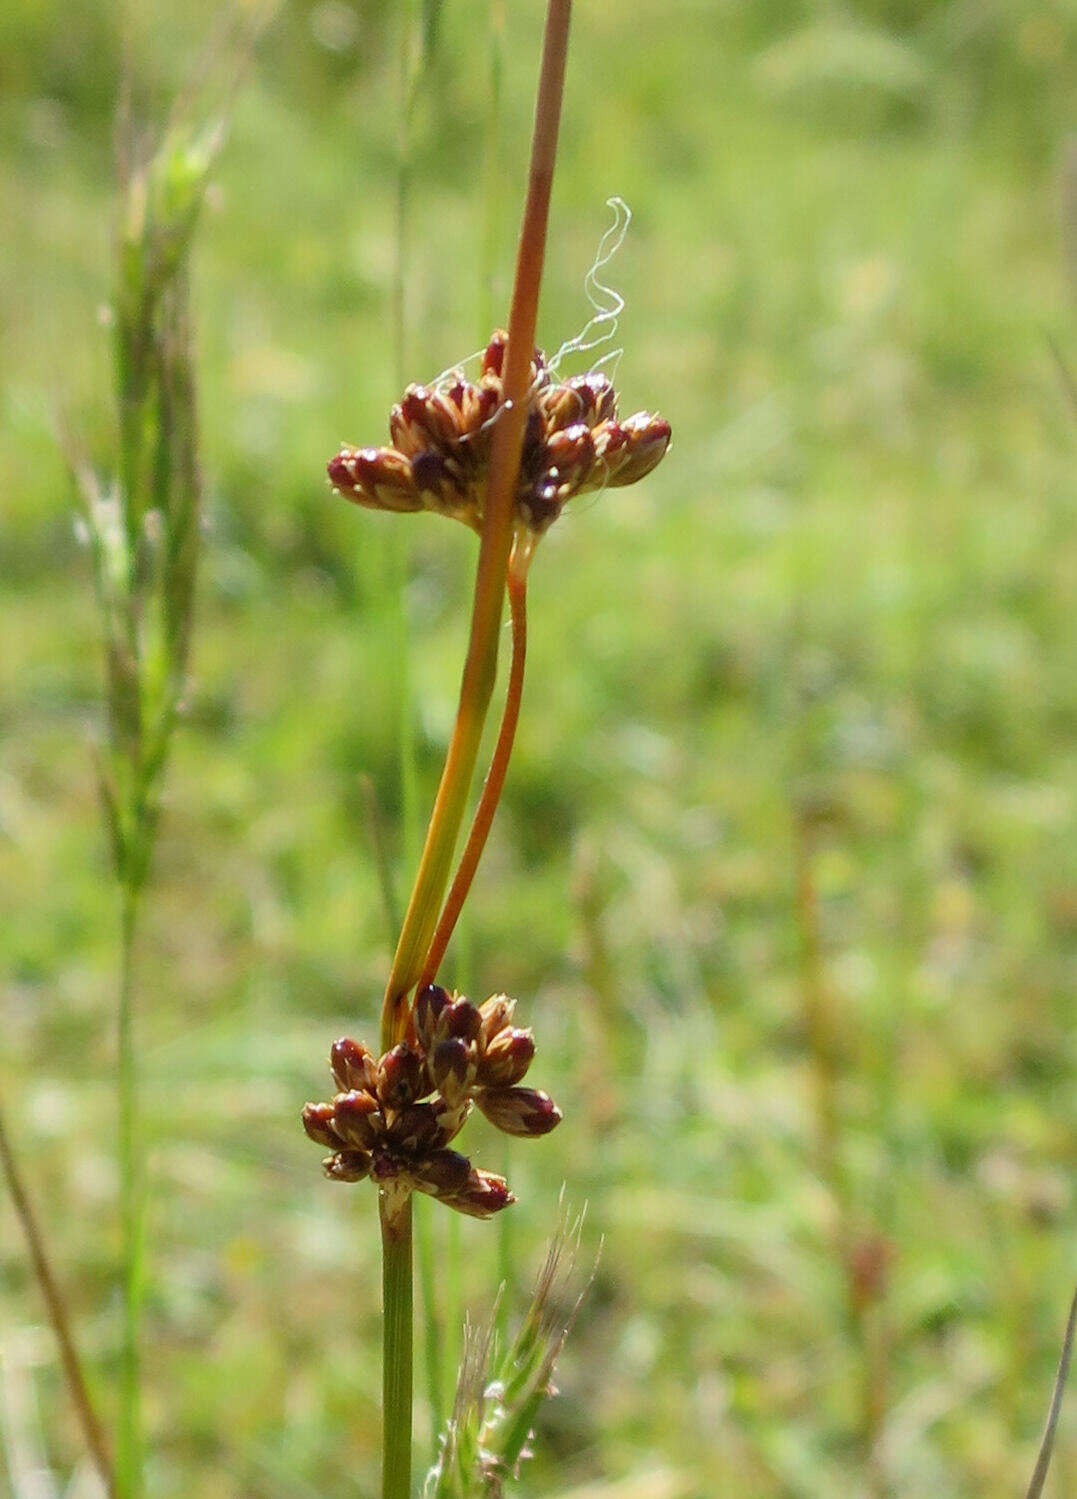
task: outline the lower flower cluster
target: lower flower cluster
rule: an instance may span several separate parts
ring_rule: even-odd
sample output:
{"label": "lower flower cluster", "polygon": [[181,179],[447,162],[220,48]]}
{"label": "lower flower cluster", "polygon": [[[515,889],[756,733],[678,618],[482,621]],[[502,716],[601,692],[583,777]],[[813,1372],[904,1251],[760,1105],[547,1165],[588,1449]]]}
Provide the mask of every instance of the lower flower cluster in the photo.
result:
{"label": "lower flower cluster", "polygon": [[422,1191],[471,1216],[487,1218],[515,1201],[504,1178],[474,1167],[467,1157],[450,1148],[474,1106],[506,1134],[525,1137],[546,1134],[561,1120],[561,1112],[546,1093],[520,1085],[536,1052],[532,1031],[512,1026],[515,1002],[499,994],[478,1006],[433,984],[418,993],[407,1040],[377,1058],[358,1041],[344,1037],[331,1048],[330,1065],[338,1090],[331,1102],[306,1104],[302,1118],[308,1137],[332,1152],[323,1163],[326,1174],[335,1181],[359,1181],[370,1177],[389,1197],[403,1200],[414,1190]]}

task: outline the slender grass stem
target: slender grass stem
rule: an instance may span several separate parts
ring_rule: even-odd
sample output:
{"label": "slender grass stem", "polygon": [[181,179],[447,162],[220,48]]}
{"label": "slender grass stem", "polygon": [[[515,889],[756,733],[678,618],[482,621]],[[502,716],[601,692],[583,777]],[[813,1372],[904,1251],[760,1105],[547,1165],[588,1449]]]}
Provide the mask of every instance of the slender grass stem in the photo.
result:
{"label": "slender grass stem", "polygon": [[489,477],[475,586],[470,636],[456,719],[416,879],[387,986],[382,1018],[382,1044],[390,1047],[406,1028],[406,999],[419,977],[434,932],[466,804],[497,669],[498,642],[505,587],[505,572],[512,540],[514,499],[527,412],[531,364],[566,65],[571,0],[549,0],[528,187],[518,251],[503,378],[505,403],[492,440]]}
{"label": "slender grass stem", "polygon": [[[396,186],[392,329],[396,391],[402,390],[406,382],[408,345],[407,285],[413,130],[422,64],[416,64],[415,4],[410,0],[401,10],[398,53],[399,117]],[[410,628],[407,605],[410,547],[405,532],[393,526],[388,538],[388,578],[393,636],[396,646],[399,766],[404,853],[410,867],[418,856],[420,836]],[[414,1221],[415,1252],[418,1264],[427,1397],[434,1431],[439,1431],[444,1417],[443,1328],[438,1305],[432,1224],[421,1208]]]}
{"label": "slender grass stem", "polygon": [[73,1332],[69,1310],[52,1267],[43,1236],[2,1114],[0,1112],[0,1165],[28,1246],[31,1262],[59,1348],[64,1376],[87,1447],[109,1498],[118,1499],[119,1492],[106,1437],[90,1391]]}
{"label": "slender grass stem", "polygon": [[133,884],[125,881],[121,887],[120,980],[118,1010],[118,1149],[122,1246],[123,1323],[117,1451],[117,1475],[123,1499],[140,1499],[143,1488],[141,1392],[141,1320],[144,1284],[143,1247],[143,1195],[140,1108],[140,1086],[134,1015],[134,956],[138,907],[138,892]]}
{"label": "slender grass stem", "polygon": [[410,1499],[411,1469],[413,1334],[412,1275],[412,1202],[410,1197],[395,1213],[389,1213],[384,1196],[380,1204],[383,1257],[383,1454],[382,1499]]}
{"label": "slender grass stem", "polygon": [[438,1302],[437,1257],[434,1240],[434,1225],[420,1203],[414,1227],[416,1257],[418,1270],[423,1336],[423,1352],[430,1419],[435,1445],[445,1419],[445,1376],[446,1346],[445,1329]]}
{"label": "slender grass stem", "polygon": [[433,983],[464,905],[484,850],[503,789],[514,743],[521,705],[527,641],[526,596],[527,573],[531,552],[527,539],[518,539],[509,565],[507,582],[512,628],[512,652],[509,679],[501,724],[490,766],[463,853],[425,962],[420,984]]}
{"label": "slender grass stem", "polygon": [[829,1190],[836,1216],[835,1241],[845,1285],[847,1322],[859,1365],[859,1405],[858,1440],[870,1499],[887,1499],[890,1489],[880,1453],[880,1440],[887,1412],[888,1333],[881,1284],[886,1269],[880,1267],[880,1286],[867,1294],[858,1283],[855,1261],[859,1253],[879,1252],[859,1241],[855,1210],[842,1152],[842,1132],[838,1098],[839,1072],[835,1023],[824,974],[815,871],[815,849],[810,817],[798,808],[796,815],[796,916],[800,939],[801,987],[814,1085],[819,1171]]}

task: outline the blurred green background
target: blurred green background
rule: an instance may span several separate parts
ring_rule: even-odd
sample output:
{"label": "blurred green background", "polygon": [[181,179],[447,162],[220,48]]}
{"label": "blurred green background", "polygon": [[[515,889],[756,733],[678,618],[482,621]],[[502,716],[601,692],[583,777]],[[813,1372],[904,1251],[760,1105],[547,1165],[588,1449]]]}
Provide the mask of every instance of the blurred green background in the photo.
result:
{"label": "blurred green background", "polygon": [[[1055,353],[1077,366],[1072,284],[1077,175],[1070,149],[1077,24],[1072,0],[583,0],[578,4],[539,334],[554,347],[586,321],[583,280],[617,192],[636,216],[609,278],[623,292],[621,409],[657,408],[674,423],[674,450],[645,485],[580,504],[554,530],[533,568],[531,654],[518,753],[456,962],[471,994],[515,993],[541,1040],[535,1076],[566,1108],[555,1136],[512,1151],[512,1233],[465,1221],[459,1235],[467,1301],[484,1315],[507,1248],[514,1310],[522,1304],[561,1190],[588,1206],[587,1253],[606,1243],[523,1482],[525,1494],[601,1499],[897,1495],[992,1499],[1023,1493],[1045,1408],[1076,1263],[1077,569],[1074,418]],[[323,466],[339,441],[380,442],[398,388],[391,334],[400,7],[383,0],[286,4],[263,40],[243,89],[195,261],[210,522],[188,715],[176,748],[139,963],[152,1190],[147,1396],[153,1494],[205,1499],[370,1495],[376,1486],[379,1399],[377,1246],[371,1193],[325,1184],[296,1115],[325,1089],[327,1044],[344,1030],[372,1037],[388,957],[360,778],[373,777],[404,893],[392,533],[409,539],[408,612],[424,808],[429,803],[456,703],[474,540],[435,519],[368,515],[330,497]],[[117,1353],[113,1044],[116,906],[95,803],[91,747],[100,720],[97,621],[53,425],[60,414],[104,463],[110,452],[111,119],[122,66],[115,6],[6,0],[0,8],[0,631],[0,1079],[107,1407]],[[490,46],[486,1],[445,0],[438,58],[419,96],[408,250],[408,378],[428,378],[486,341]],[[8,1201],[0,1202],[0,1431],[69,1475],[81,1449]],[[510,0],[505,45],[494,307],[505,316],[543,12],[538,0]],[[161,112],[198,63],[216,7],[139,5],[130,49],[138,94]],[[1070,1411],[1049,1493],[1077,1491],[1077,1441]],[[449,1215],[421,1203],[447,1282]],[[842,1241],[874,1293],[851,1311]],[[504,1147],[474,1126],[481,1163],[500,1170]],[[865,1431],[876,1433],[877,1473],[864,1470]]]}

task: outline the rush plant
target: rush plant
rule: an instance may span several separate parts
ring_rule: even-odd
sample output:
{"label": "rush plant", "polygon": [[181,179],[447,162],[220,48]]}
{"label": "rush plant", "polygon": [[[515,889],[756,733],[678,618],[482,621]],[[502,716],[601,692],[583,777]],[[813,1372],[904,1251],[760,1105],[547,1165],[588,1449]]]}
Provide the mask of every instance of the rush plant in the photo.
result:
{"label": "rush plant", "polygon": [[[549,0],[528,184],[507,333],[494,333],[474,382],[455,369],[432,386],[410,385],[390,415],[391,446],[342,448],[327,465],[335,491],[363,507],[402,513],[428,510],[461,521],[480,536],[470,632],[456,720],[384,996],[378,1052],[348,1037],[334,1043],[329,1061],[337,1091],[330,1101],[305,1106],[302,1122],[311,1138],[326,1150],[325,1173],[336,1181],[372,1180],[378,1191],[383,1257],[383,1499],[407,1499],[411,1491],[413,1347],[413,1193],[422,1191],[461,1213],[487,1219],[515,1201],[505,1178],[477,1168],[453,1146],[474,1107],[508,1135],[533,1138],[555,1128],[562,1116],[549,1094],[522,1084],[536,1051],[532,1031],[515,1026],[515,1003],[500,993],[478,1005],[438,984],[439,969],[474,878],[505,781],[521,702],[526,646],[527,577],[537,545],[571,499],[582,492],[632,483],[657,466],[670,442],[669,424],[645,412],[620,422],[613,384],[598,372],[563,380],[534,344],[568,43],[571,0]],[[498,645],[506,590],[512,623],[512,657],[503,714],[491,765],[451,887],[450,876],[497,673]],[[462,1460],[456,1448],[433,1492],[445,1493]],[[455,1429],[486,1429],[472,1396],[462,1397],[470,1416]],[[471,1347],[464,1368],[487,1366]]]}

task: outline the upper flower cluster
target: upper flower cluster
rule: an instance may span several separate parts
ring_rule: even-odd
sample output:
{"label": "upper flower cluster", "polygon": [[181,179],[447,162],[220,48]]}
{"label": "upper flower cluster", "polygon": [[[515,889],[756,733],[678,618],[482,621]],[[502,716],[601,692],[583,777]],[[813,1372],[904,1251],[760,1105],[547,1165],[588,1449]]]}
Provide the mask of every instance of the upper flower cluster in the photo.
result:
{"label": "upper flower cluster", "polygon": [[[434,387],[410,385],[390,415],[391,446],[372,448],[343,447],[326,467],[336,492],[368,508],[405,512],[431,510],[459,519],[477,530],[481,529],[493,426],[503,406],[502,375],[507,338],[498,330],[485,351],[478,382],[469,382],[460,369],[453,372],[448,383]],[[632,484],[656,467],[669,446],[671,430],[667,421],[644,411],[619,422],[616,391],[607,377],[597,372],[559,381],[540,350],[534,351],[528,413],[516,498],[517,520],[535,535],[545,531],[572,497],[588,490]]]}
{"label": "upper flower cluster", "polygon": [[333,1152],[324,1163],[326,1174],[333,1180],[358,1181],[369,1177],[389,1196],[404,1200],[413,1189],[426,1192],[461,1212],[485,1219],[515,1200],[503,1178],[473,1167],[466,1157],[449,1148],[475,1104],[495,1126],[514,1136],[536,1136],[549,1132],[561,1120],[561,1112],[545,1092],[519,1086],[534,1056],[533,1032],[512,1026],[515,1002],[496,994],[479,1007],[432,984],[418,994],[409,1039],[377,1059],[359,1042],[342,1038],[331,1047],[330,1066],[339,1091],[331,1102],[306,1104],[303,1125],[311,1139]]}

